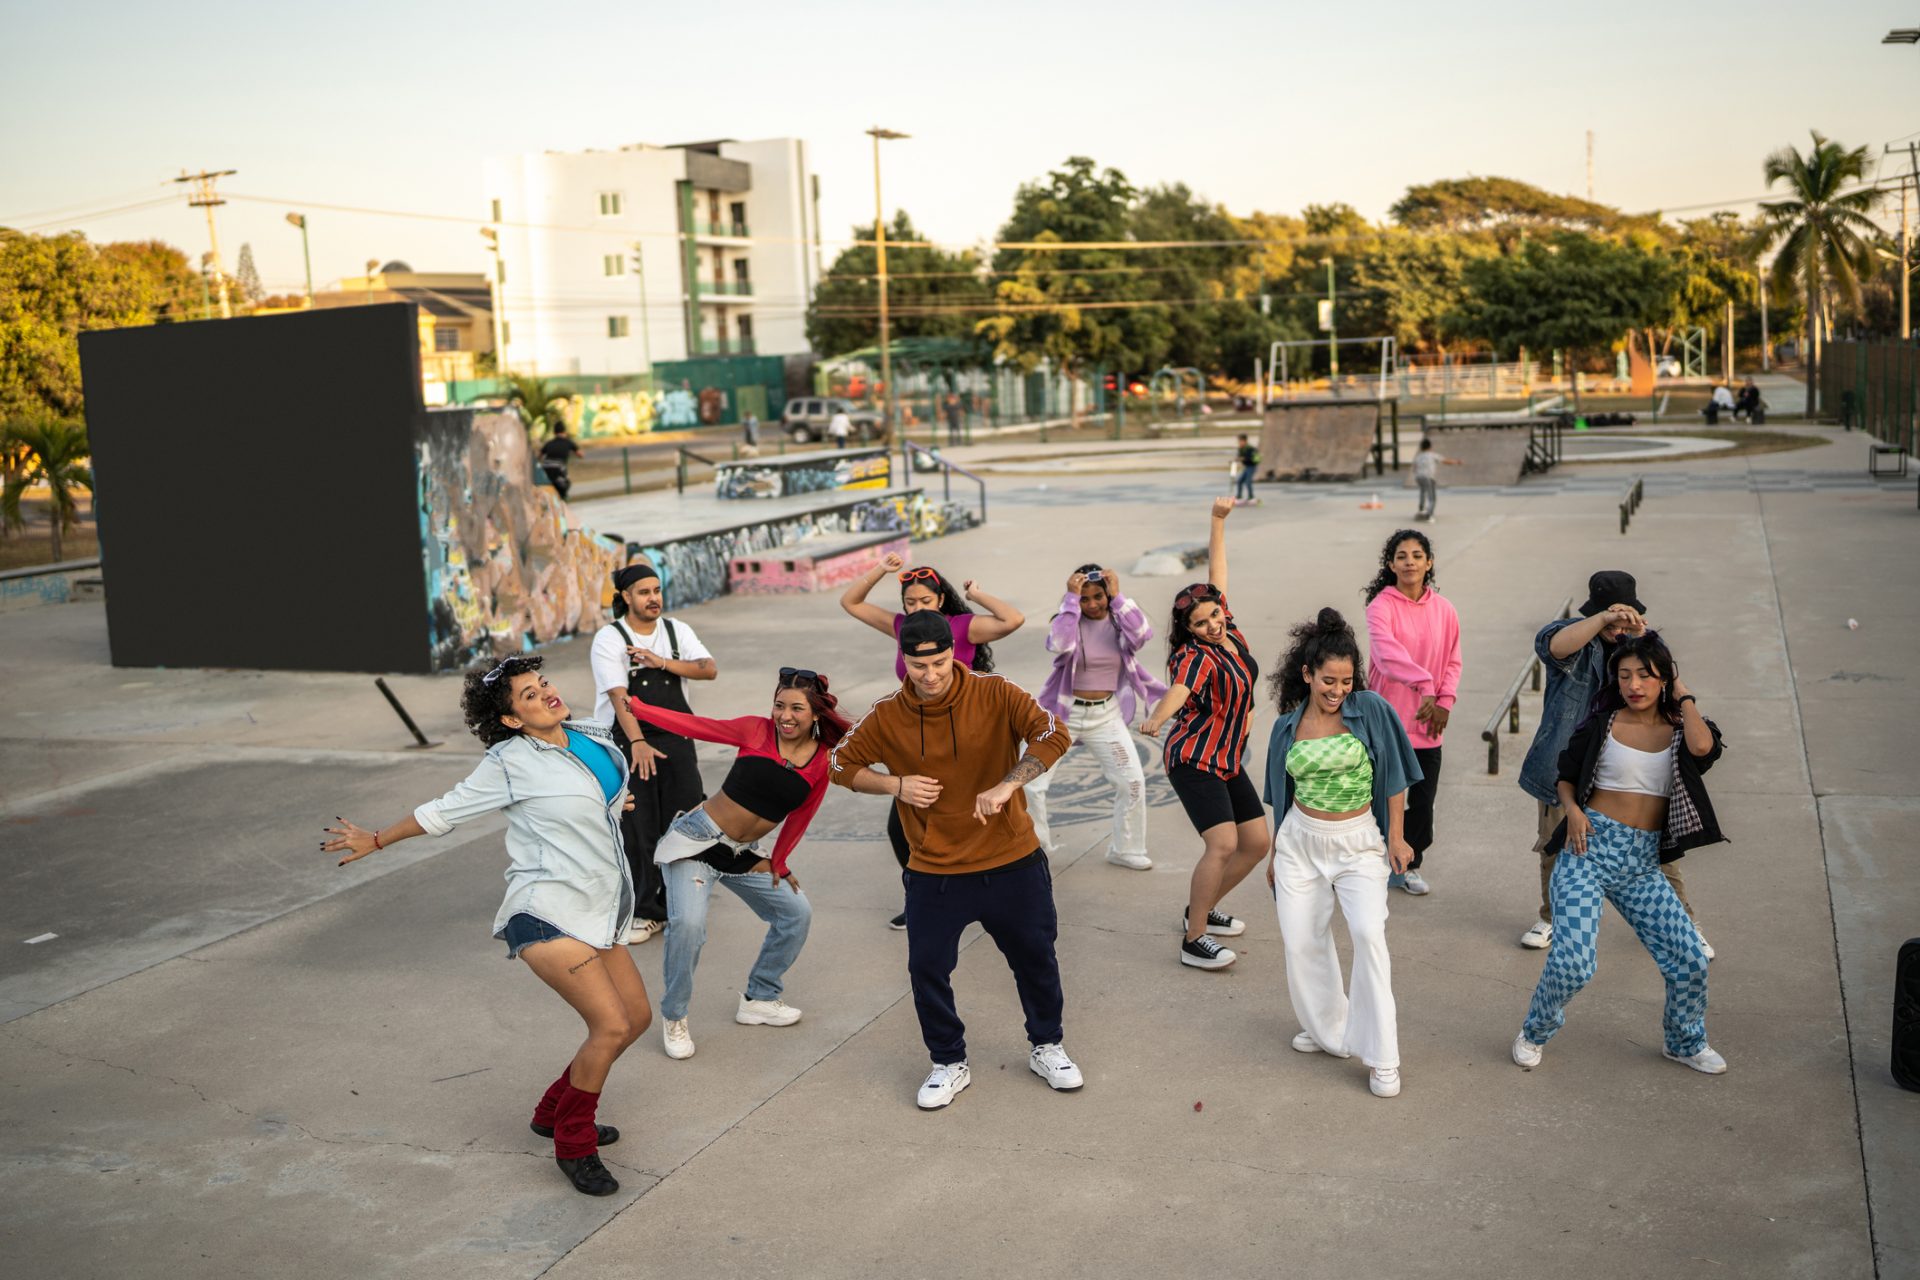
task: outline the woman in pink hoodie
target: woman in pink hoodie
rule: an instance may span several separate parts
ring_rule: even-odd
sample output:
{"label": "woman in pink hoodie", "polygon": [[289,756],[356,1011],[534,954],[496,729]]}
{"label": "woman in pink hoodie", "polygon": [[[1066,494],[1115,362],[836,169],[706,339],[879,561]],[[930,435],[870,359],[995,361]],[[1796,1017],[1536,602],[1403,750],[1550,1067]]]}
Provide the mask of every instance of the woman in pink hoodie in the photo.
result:
{"label": "woman in pink hoodie", "polygon": [[1367,683],[1393,706],[1409,736],[1424,777],[1407,790],[1403,835],[1415,854],[1407,872],[1389,877],[1389,882],[1418,897],[1431,891],[1419,869],[1433,836],[1433,808],[1441,767],[1442,741],[1462,671],[1458,617],[1451,603],[1435,591],[1432,550],[1430,540],[1418,530],[1400,529],[1384,544],[1379,572],[1365,591],[1370,660]]}

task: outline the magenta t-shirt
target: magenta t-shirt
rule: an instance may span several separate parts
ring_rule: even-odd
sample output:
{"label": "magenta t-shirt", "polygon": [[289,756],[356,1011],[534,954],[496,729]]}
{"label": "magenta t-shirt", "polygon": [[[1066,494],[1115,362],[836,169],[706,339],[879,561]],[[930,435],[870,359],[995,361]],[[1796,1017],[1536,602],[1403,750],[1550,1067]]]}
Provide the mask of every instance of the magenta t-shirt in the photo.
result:
{"label": "magenta t-shirt", "polygon": [[[967,613],[949,616],[954,649],[954,661],[971,669],[977,646],[968,638],[971,620],[977,615]],[[896,613],[893,617],[893,630],[896,640],[896,678],[906,680],[906,670],[903,657],[898,652],[897,643],[906,614]]]}

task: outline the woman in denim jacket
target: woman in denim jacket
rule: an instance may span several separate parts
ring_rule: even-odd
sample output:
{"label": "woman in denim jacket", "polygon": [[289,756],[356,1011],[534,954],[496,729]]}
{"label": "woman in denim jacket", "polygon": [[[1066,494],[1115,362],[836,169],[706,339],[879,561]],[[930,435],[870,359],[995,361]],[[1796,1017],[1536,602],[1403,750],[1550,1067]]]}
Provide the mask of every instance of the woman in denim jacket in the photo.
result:
{"label": "woman in denim jacket", "polygon": [[471,775],[442,797],[418,806],[410,816],[373,832],[341,819],[322,849],[344,853],[340,866],[418,834],[445,835],[456,827],[502,810],[507,815],[508,891],[494,922],[493,933],[586,1022],[587,1037],[535,1108],[531,1129],[554,1140],[557,1163],[579,1192],[608,1196],[619,1189],[596,1153],[619,1139],[618,1129],[595,1123],[598,1100],[612,1064],[647,1028],[652,1016],[647,990],[619,937],[631,915],[634,889],[618,823],[627,799],[627,763],[607,728],[591,720],[573,720],[568,706],[540,672],[542,658],[517,656],[467,672],[461,697],[465,722],[489,749]]}

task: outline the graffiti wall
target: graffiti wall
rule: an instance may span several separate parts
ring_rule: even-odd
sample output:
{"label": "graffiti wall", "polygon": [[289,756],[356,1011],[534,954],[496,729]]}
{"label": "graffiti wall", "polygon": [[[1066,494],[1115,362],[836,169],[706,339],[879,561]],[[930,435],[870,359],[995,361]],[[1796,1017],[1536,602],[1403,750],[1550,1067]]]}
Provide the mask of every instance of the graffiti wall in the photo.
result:
{"label": "graffiti wall", "polygon": [[418,443],[419,516],[429,615],[432,670],[456,669],[484,656],[503,656],[564,635],[597,630],[606,620],[603,587],[620,561],[620,549],[573,523],[567,508],[550,487],[532,484],[532,462],[526,435],[514,413],[450,411],[431,414]]}
{"label": "graffiti wall", "polygon": [[780,548],[763,556],[735,558],[730,565],[729,593],[754,595],[797,594],[843,588],[879,564],[889,553],[908,558],[910,541],[904,532],[897,536],[875,535],[849,543],[827,544],[812,552],[804,545]]}
{"label": "graffiti wall", "polygon": [[890,451],[880,449],[840,454],[805,455],[794,459],[768,458],[722,465],[716,469],[716,494],[723,499],[771,498],[850,489],[884,489],[891,485],[892,463]]}

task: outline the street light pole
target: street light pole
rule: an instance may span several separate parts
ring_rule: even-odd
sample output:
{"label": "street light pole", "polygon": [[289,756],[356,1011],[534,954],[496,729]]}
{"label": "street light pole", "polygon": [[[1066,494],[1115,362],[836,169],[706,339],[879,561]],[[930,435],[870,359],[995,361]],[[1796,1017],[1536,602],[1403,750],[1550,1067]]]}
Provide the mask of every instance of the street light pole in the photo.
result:
{"label": "street light pole", "polygon": [[884,140],[902,140],[910,135],[875,126],[866,131],[873,141],[874,182],[876,215],[875,237],[879,301],[879,341],[881,357],[881,371],[883,428],[890,437],[895,419],[895,392],[891,375],[889,305],[886,251],[886,232],[883,208],[880,163],[880,143]]}
{"label": "street light pole", "polygon": [[314,296],[308,239],[307,220],[302,213],[290,212],[285,215],[287,221],[301,231],[305,269],[307,307],[311,308],[314,303]]}
{"label": "street light pole", "polygon": [[495,360],[496,376],[504,381],[509,372],[506,323],[503,314],[504,294],[500,287],[500,250],[497,228],[481,227],[479,231],[494,259],[494,268],[489,274],[489,283],[495,345]]}
{"label": "street light pole", "polygon": [[636,240],[633,245],[636,274],[638,278],[639,299],[642,328],[643,361],[646,369],[646,390],[653,390],[653,367],[651,359],[649,314],[644,272],[644,254],[642,242]]}
{"label": "street light pole", "polygon": [[1330,254],[1326,259],[1329,314],[1330,380],[1336,383],[1338,376],[1338,340],[1336,306],[1335,262]]}

